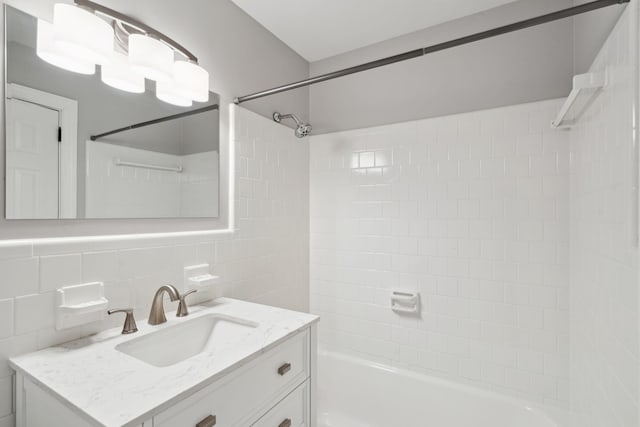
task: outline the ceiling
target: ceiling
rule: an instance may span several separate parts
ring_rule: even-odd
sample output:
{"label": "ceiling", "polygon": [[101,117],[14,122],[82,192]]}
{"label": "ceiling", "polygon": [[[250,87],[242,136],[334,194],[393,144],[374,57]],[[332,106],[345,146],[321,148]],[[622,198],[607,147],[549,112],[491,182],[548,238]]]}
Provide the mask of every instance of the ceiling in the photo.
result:
{"label": "ceiling", "polygon": [[516,0],[268,0],[232,0],[241,8],[304,58],[312,62],[382,41],[509,3]]}

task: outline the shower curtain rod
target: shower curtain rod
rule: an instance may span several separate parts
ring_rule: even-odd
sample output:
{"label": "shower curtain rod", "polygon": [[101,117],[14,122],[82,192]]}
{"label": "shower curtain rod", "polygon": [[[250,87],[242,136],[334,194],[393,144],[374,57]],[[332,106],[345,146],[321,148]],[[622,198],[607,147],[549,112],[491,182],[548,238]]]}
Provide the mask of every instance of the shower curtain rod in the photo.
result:
{"label": "shower curtain rod", "polygon": [[259,92],[235,98],[233,103],[237,104],[319,83],[357,73],[415,58],[494,37],[582,14],[610,6],[627,3],[631,0],[598,0],[572,7],[485,31],[427,47],[418,49],[329,73]]}
{"label": "shower curtain rod", "polygon": [[89,140],[95,141],[104,137],[123,132],[136,129],[161,123],[186,117],[217,109],[219,108],[218,104],[212,104],[214,105],[207,106],[189,111],[168,116],[131,125],[96,135],[91,135]]}

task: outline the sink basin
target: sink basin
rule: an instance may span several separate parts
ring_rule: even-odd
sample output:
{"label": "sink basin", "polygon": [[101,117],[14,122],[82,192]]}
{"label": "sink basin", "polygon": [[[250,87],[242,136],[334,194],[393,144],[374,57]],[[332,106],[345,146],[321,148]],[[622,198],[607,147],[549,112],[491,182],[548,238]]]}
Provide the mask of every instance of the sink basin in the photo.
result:
{"label": "sink basin", "polygon": [[117,350],[151,365],[159,367],[166,367],[176,364],[199,354],[210,347],[221,344],[229,345],[258,325],[252,322],[228,316],[209,314],[190,320],[184,321],[115,346]]}

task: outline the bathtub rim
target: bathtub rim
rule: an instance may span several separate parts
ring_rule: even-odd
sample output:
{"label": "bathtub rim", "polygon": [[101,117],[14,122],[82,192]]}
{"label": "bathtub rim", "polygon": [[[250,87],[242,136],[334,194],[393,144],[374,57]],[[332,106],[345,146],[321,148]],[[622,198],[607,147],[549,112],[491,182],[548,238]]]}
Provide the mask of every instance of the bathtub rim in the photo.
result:
{"label": "bathtub rim", "polygon": [[392,366],[356,355],[342,353],[324,349],[318,349],[318,363],[319,367],[323,358],[332,358],[349,363],[353,363],[374,369],[396,374],[432,384],[456,390],[497,400],[518,407],[545,419],[553,423],[558,427],[568,427],[569,414],[567,409],[557,407],[536,402],[531,402],[523,398],[508,395],[498,391],[485,389],[471,384],[460,383],[450,379],[418,371],[414,371],[404,368]]}

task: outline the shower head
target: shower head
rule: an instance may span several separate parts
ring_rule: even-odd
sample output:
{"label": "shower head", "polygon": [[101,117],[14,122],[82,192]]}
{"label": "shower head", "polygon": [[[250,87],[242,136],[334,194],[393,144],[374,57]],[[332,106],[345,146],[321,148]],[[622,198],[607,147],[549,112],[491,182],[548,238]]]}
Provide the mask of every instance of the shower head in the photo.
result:
{"label": "shower head", "polygon": [[297,126],[295,130],[295,135],[299,138],[303,138],[311,135],[312,131],[312,127],[310,124],[301,122],[296,115],[292,114],[281,114],[276,111],[273,115],[273,120],[279,123],[284,119],[290,118],[294,120]]}

